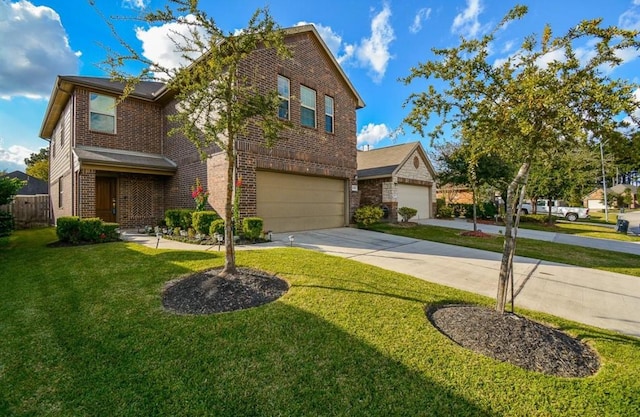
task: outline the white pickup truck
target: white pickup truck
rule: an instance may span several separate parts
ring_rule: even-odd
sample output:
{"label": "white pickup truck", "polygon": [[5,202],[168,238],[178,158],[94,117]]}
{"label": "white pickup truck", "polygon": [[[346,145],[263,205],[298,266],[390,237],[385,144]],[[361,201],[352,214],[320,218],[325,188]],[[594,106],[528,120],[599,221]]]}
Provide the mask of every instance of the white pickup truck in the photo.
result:
{"label": "white pickup truck", "polygon": [[[558,217],[562,217],[569,221],[575,221],[579,219],[584,219],[589,218],[589,209],[581,207],[572,207],[565,205],[564,201],[556,200],[551,200],[551,215]],[[537,200],[535,213],[540,214],[548,214],[549,212],[548,200],[544,200]],[[533,208],[530,202],[524,202],[521,209],[522,214],[529,214],[534,212]]]}

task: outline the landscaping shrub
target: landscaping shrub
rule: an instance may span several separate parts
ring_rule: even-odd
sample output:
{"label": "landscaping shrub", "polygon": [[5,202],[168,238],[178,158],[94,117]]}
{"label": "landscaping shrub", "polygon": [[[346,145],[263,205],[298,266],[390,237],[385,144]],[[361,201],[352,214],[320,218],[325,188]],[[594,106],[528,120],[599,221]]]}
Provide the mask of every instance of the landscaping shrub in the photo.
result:
{"label": "landscaping shrub", "polygon": [[445,206],[439,206],[437,209],[436,217],[440,218],[449,219],[454,215],[454,212],[452,207],[444,205]]}
{"label": "landscaping shrub", "polygon": [[119,230],[120,225],[117,223],[104,222],[102,225],[102,232],[105,236],[104,240],[111,241],[116,241],[120,238],[119,234]]}
{"label": "landscaping shrub", "polygon": [[14,219],[12,214],[4,211],[0,211],[0,236],[8,236],[11,234],[15,227]]}
{"label": "landscaping shrub", "polygon": [[211,222],[209,232],[209,236],[213,237],[216,233],[224,236],[224,232],[225,223],[224,219],[219,218]]}
{"label": "landscaping shrub", "polygon": [[59,217],[56,222],[56,233],[59,241],[63,242],[74,243],[78,243],[80,239],[80,218],[76,216],[65,216],[63,217]]}
{"label": "landscaping shrub", "polygon": [[[549,218],[548,214],[529,214],[527,215],[521,215],[520,218],[520,222],[523,223],[533,223],[544,224],[548,223],[549,219]],[[552,215],[551,219],[551,223],[555,223],[555,219]]]}
{"label": "landscaping shrub", "polygon": [[100,237],[103,233],[103,223],[101,219],[97,218],[84,218],[80,220],[79,227],[79,240],[85,242],[98,242],[101,240]]}
{"label": "landscaping shrub", "polygon": [[497,214],[497,208],[495,204],[491,202],[484,202],[481,206],[482,210],[482,214],[483,218],[488,219],[494,219],[496,214]]}
{"label": "landscaping shrub", "polygon": [[254,241],[259,238],[262,233],[263,227],[263,219],[259,217],[248,217],[242,219],[243,227],[243,232],[246,238]]}
{"label": "landscaping shrub", "polygon": [[398,209],[398,213],[402,218],[403,222],[407,222],[412,218],[417,215],[417,210],[413,208],[407,207],[402,207]]}
{"label": "landscaping shrub", "polygon": [[172,228],[179,227],[183,230],[188,230],[188,228],[192,226],[192,217],[193,209],[170,209],[165,211],[165,221],[168,227]]}
{"label": "landscaping shrub", "polygon": [[203,235],[209,234],[211,223],[216,220],[221,218],[215,211],[197,211],[192,213],[192,225],[195,230],[199,233]]}
{"label": "landscaping shrub", "polygon": [[382,208],[375,206],[362,206],[355,211],[354,218],[355,221],[359,227],[366,227],[378,222],[381,220],[384,214]]}

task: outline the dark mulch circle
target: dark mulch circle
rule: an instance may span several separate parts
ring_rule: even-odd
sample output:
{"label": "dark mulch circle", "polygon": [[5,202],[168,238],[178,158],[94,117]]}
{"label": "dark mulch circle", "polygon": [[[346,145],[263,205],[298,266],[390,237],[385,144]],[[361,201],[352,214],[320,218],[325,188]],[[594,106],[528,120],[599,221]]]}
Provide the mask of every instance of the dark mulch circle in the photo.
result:
{"label": "dark mulch circle", "polygon": [[429,320],[437,329],[459,345],[498,360],[510,363],[528,370],[561,377],[585,377],[595,374],[601,365],[597,353],[584,343],[560,331],[512,313],[500,314],[494,310],[484,307],[465,305],[446,305],[429,308],[426,313]]}
{"label": "dark mulch circle", "polygon": [[162,304],[168,310],[183,314],[207,314],[236,311],[259,306],[276,300],[288,291],[289,285],[285,280],[258,270],[246,268],[238,268],[238,274],[222,278],[217,275],[223,269],[219,268],[191,275],[185,278],[172,281],[167,284],[162,294]]}

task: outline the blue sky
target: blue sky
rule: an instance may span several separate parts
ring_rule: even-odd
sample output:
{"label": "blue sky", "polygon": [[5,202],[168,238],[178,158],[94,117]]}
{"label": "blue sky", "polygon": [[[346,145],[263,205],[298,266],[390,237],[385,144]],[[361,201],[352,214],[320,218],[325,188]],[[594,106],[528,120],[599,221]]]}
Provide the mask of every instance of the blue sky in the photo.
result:
{"label": "blue sky", "polygon": [[[303,23],[314,23],[367,105],[357,113],[358,146],[380,147],[421,139],[409,131],[391,140],[391,133],[397,129],[408,111],[401,106],[412,91],[425,85],[404,86],[396,80],[408,74],[411,67],[432,57],[431,48],[456,45],[460,36],[479,37],[494,26],[517,1],[501,0],[332,0],[314,1],[268,0],[202,0],[201,5],[223,30],[232,32],[243,27],[256,8],[268,6],[275,20],[284,28]],[[24,169],[23,159],[47,145],[38,135],[53,83],[57,74],[95,76],[104,75],[97,64],[106,57],[102,45],[116,45],[113,36],[87,0],[0,0],[0,169]],[[515,53],[524,37],[533,33],[539,34],[548,22],[556,35],[560,35],[583,19],[604,18],[604,25],[617,25],[625,28],[640,29],[640,0],[531,0],[523,3],[529,6],[529,14],[500,33],[492,59],[499,60]],[[132,21],[119,21],[118,28],[121,36],[154,60],[171,58],[168,40],[162,35],[168,30],[162,27],[151,28]],[[97,7],[106,15],[134,15],[141,10],[162,7],[166,2],[158,0],[95,0]],[[640,77],[640,62],[635,51],[625,56],[625,63],[610,75],[637,82]],[[423,139],[425,147],[429,147],[429,139]],[[584,44],[585,54],[590,45]]]}

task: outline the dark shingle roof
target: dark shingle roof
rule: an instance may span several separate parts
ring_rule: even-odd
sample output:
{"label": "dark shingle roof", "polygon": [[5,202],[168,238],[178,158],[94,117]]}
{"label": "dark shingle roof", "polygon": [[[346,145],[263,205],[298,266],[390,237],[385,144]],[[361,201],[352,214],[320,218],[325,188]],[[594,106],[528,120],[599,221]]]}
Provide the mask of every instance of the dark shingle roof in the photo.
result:
{"label": "dark shingle roof", "polygon": [[48,194],[49,192],[48,184],[47,182],[29,175],[20,171],[14,171],[5,175],[10,178],[17,178],[23,181],[27,181],[26,185],[24,185],[19,191],[18,189],[17,195],[29,195]]}
{"label": "dark shingle roof", "polygon": [[76,146],[73,151],[80,162],[84,163],[115,167],[134,169],[143,169],[171,173],[175,172],[177,167],[176,163],[167,158],[162,155],[113,149],[83,146]]}
{"label": "dark shingle roof", "polygon": [[391,176],[398,167],[417,146],[417,141],[404,144],[397,145],[366,151],[358,151],[357,156],[357,165],[358,169],[357,174],[359,179],[384,176]]}
{"label": "dark shingle roof", "polygon": [[[106,90],[122,93],[126,84],[112,80],[108,78],[100,77],[74,76],[60,76],[60,80],[68,81],[74,84],[81,85],[90,86]],[[142,81],[136,85],[134,91],[130,94],[133,96],[152,100],[156,98],[158,92],[166,85],[162,82]]]}

